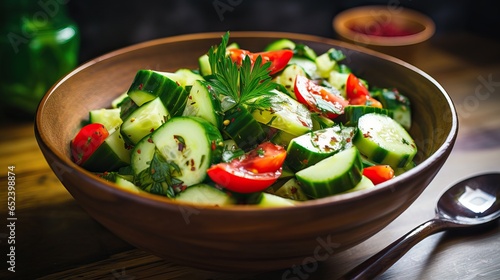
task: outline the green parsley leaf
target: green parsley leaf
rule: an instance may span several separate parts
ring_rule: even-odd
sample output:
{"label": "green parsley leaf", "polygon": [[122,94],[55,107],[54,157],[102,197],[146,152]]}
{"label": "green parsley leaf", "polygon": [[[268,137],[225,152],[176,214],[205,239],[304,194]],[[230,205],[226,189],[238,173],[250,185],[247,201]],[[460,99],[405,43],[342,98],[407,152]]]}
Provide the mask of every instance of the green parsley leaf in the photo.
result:
{"label": "green parsley leaf", "polygon": [[212,70],[212,75],[207,82],[215,92],[221,102],[224,113],[239,104],[243,104],[258,108],[269,108],[270,104],[264,97],[270,97],[276,95],[273,91],[278,85],[271,80],[269,68],[272,62],[262,63],[262,57],[258,56],[253,63],[248,55],[244,58],[240,67],[226,54],[226,50],[229,38],[229,32],[226,32],[219,46],[217,47],[212,46],[208,53],[210,66]]}
{"label": "green parsley leaf", "polygon": [[174,186],[182,185],[182,182],[172,176],[173,172],[179,172],[179,167],[174,164],[169,162],[156,150],[150,163],[149,167],[143,170],[136,176],[135,180],[136,185],[142,189],[151,193],[162,195],[172,198],[175,196]]}

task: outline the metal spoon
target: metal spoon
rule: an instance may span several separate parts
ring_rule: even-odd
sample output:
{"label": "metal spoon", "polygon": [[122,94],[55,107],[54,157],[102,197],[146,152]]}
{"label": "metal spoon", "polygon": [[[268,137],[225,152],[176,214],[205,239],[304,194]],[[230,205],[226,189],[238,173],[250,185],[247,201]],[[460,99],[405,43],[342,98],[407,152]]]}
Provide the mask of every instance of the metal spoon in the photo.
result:
{"label": "metal spoon", "polygon": [[435,211],[435,218],[423,223],[397,240],[375,255],[365,261],[340,278],[341,279],[372,279],[385,271],[390,267],[416,244],[425,238],[433,234],[444,230],[462,228],[462,229],[480,226],[497,220],[500,216],[500,173],[488,173],[469,178],[454,185],[443,193],[437,203]]}

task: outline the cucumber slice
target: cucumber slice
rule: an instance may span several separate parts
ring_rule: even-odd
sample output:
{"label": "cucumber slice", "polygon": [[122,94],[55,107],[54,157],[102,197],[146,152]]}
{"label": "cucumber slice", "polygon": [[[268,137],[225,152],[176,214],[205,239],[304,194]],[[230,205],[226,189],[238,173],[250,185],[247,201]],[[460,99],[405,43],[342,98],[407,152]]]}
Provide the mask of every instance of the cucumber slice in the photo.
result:
{"label": "cucumber slice", "polygon": [[134,147],[131,153],[131,165],[133,172],[136,177],[144,170],[149,167],[154,155],[156,148],[156,146],[153,141],[150,134],[139,141]]}
{"label": "cucumber slice", "polygon": [[334,70],[337,65],[337,62],[332,55],[336,50],[332,48],[326,52],[316,58],[315,62],[317,67],[317,72],[321,78],[327,78],[330,76],[330,72]]}
{"label": "cucumber slice", "polygon": [[211,75],[212,73],[208,55],[207,54],[203,54],[205,55],[200,56],[198,60],[200,74],[205,77]]}
{"label": "cucumber slice", "polygon": [[413,139],[401,125],[393,119],[386,115],[371,113],[362,116],[358,121],[358,131],[353,140],[354,144],[360,151],[364,155],[370,160],[376,163],[389,165],[394,169],[405,166],[412,161],[417,151],[417,148]]}
{"label": "cucumber slice", "polygon": [[352,142],[351,140],[355,133],[355,129],[348,127],[342,127],[339,125],[332,126],[334,127],[314,131],[292,139],[287,149],[287,156],[285,161],[292,171],[298,171],[315,164],[328,157],[342,150],[352,146]]}
{"label": "cucumber slice", "polygon": [[289,96],[279,91],[275,91],[276,94],[269,99],[271,106],[270,108],[265,110],[261,109],[253,109],[252,114],[253,118],[259,122],[266,125],[283,131],[296,136],[306,133],[312,129],[312,123],[311,114],[305,106]]}
{"label": "cucumber slice", "polygon": [[208,88],[205,83],[199,80],[195,80],[192,85],[186,106],[182,114],[184,116],[197,116],[205,119],[217,127],[221,127],[223,118],[223,114],[220,102],[214,93],[210,92]]}
{"label": "cucumber slice", "polygon": [[186,117],[182,116],[173,118],[168,121],[154,132],[151,137],[161,155],[169,162],[175,164],[178,168],[178,172],[172,176],[183,182],[182,185],[188,186],[202,182],[207,176],[206,171],[213,163],[220,162],[223,148],[223,139],[218,129],[211,123],[199,117]]}
{"label": "cucumber slice", "polygon": [[387,109],[370,106],[358,105],[349,105],[344,108],[344,114],[338,117],[340,121],[347,126],[357,126],[359,118],[365,114],[374,113],[382,114],[391,117],[393,116],[392,111]]}
{"label": "cucumber slice", "polygon": [[317,55],[315,51],[307,45],[303,44],[296,44],[294,51],[294,54],[299,57],[303,57],[312,60],[310,61],[315,61]]}
{"label": "cucumber slice", "polygon": [[307,77],[311,79],[316,79],[320,77],[317,74],[317,67],[315,61],[307,58],[294,56],[290,60],[288,64],[290,65],[294,64],[301,67],[304,71],[305,72]]}
{"label": "cucumber slice", "polygon": [[345,87],[349,73],[342,73],[335,71],[331,71],[329,76],[328,79],[328,83],[333,87],[340,91],[343,96],[346,97],[345,88]]}
{"label": "cucumber slice", "polygon": [[259,202],[255,206],[267,208],[272,207],[286,207],[295,206],[296,202],[292,200],[268,193],[262,192],[264,193],[261,193]]}
{"label": "cucumber slice", "polygon": [[92,172],[102,172],[113,171],[117,170],[121,167],[126,166],[130,164],[130,157],[131,149],[125,143],[123,139],[119,129],[111,133],[99,147],[95,151],[82,165],[82,167]]}
{"label": "cucumber slice", "polygon": [[245,151],[249,151],[257,145],[266,139],[267,136],[260,124],[243,105],[240,104],[226,112],[223,123],[223,132],[232,139],[234,140],[239,148]]}
{"label": "cucumber slice", "polygon": [[353,188],[344,192],[345,193],[353,192],[361,190],[363,190],[371,188],[375,186],[372,181],[365,176],[363,175],[359,183]]}
{"label": "cucumber slice", "polygon": [[162,72],[150,70],[139,70],[136,75],[133,82],[128,91],[128,96],[139,106],[140,106],[158,97],[161,99],[165,106],[172,116],[180,115],[184,109],[188,97],[188,93],[180,83],[174,80],[178,79],[180,80],[184,79],[179,75],[174,73]]}
{"label": "cucumber slice", "polygon": [[332,120],[328,118],[318,114],[311,114],[313,126],[313,130],[318,130],[327,128],[332,127],[335,125],[335,122]]}
{"label": "cucumber slice", "polygon": [[413,161],[411,161],[405,166],[401,168],[398,168],[394,170],[395,172],[395,176],[398,176],[405,172],[409,171],[410,170],[416,166],[416,163]]}
{"label": "cucumber slice", "polygon": [[201,183],[186,188],[186,189],[176,195],[175,200],[192,203],[199,205],[207,205],[220,206],[231,205],[235,204],[235,200],[229,195],[225,192],[207,184]]}
{"label": "cucumber slice", "polygon": [[294,91],[294,89],[295,79],[297,75],[307,76],[305,71],[301,66],[294,64],[288,64],[290,65],[286,66],[282,73],[275,77],[274,81],[279,84],[283,86],[287,90],[287,94],[296,99],[296,97]]}
{"label": "cucumber slice", "polygon": [[123,93],[112,101],[111,103],[111,107],[114,108],[119,108],[127,97],[128,97],[128,93],[126,92]]}
{"label": "cucumber slice", "polygon": [[153,132],[170,118],[169,112],[160,98],[157,97],[133,111],[123,122],[121,126],[121,131],[126,141],[135,145],[137,143],[143,138]]}
{"label": "cucumber slice", "polygon": [[130,181],[126,179],[121,176],[117,176],[115,180],[116,185],[120,186],[122,188],[133,192],[138,193],[142,190]]}
{"label": "cucumber slice", "polygon": [[120,118],[123,120],[127,119],[133,111],[140,107],[132,101],[134,100],[132,100],[127,94],[127,97],[123,99],[123,100],[120,104],[119,109],[120,107]]}
{"label": "cucumber slice", "polygon": [[264,51],[272,51],[286,49],[294,50],[296,46],[294,42],[288,39],[284,38],[276,40],[275,41],[267,45],[264,49]]}
{"label": "cucumber slice", "polygon": [[371,92],[372,96],[381,102],[385,108],[389,109],[393,114],[393,118],[402,125],[405,129],[409,130],[411,126],[412,117],[411,116],[411,107],[409,99],[398,91],[394,89],[395,90],[383,89],[377,89]]}
{"label": "cucumber slice", "polygon": [[360,154],[357,148],[353,146],[353,147],[344,150],[296,173],[296,178],[300,183],[304,192],[309,196],[315,198],[320,198],[340,193],[353,188],[361,181],[362,173],[362,164]]}
{"label": "cucumber slice", "polygon": [[273,136],[270,140],[273,143],[277,145],[279,145],[285,148],[285,150],[288,146],[291,140],[297,136],[294,135],[281,130],[278,130]]}
{"label": "cucumber slice", "polygon": [[193,85],[195,81],[200,80],[204,81],[204,78],[200,75],[193,72],[192,70],[184,68],[180,68],[174,73],[180,77],[175,81],[179,83],[180,85],[184,87]]}
{"label": "cucumber slice", "polygon": [[275,191],[275,195],[285,198],[298,201],[304,201],[308,200],[308,199],[307,195],[303,192],[302,188],[296,178],[291,178],[284,184]]}
{"label": "cucumber slice", "polygon": [[103,125],[108,131],[114,131],[118,128],[119,128],[123,121],[120,117],[120,113],[121,109],[117,108],[107,109],[104,108],[102,109],[91,110],[89,113],[89,119],[90,123],[99,123]]}

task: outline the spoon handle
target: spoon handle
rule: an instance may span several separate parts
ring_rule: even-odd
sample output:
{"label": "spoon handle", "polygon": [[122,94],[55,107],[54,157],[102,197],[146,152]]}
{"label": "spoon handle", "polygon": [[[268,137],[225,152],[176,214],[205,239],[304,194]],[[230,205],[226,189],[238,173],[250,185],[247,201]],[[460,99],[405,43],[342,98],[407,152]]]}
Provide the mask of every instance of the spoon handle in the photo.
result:
{"label": "spoon handle", "polygon": [[449,224],[445,221],[437,219],[432,219],[423,223],[389,245],[381,251],[376,254],[357,266],[339,279],[372,279],[384,272],[389,268],[416,244],[425,238],[446,228]]}

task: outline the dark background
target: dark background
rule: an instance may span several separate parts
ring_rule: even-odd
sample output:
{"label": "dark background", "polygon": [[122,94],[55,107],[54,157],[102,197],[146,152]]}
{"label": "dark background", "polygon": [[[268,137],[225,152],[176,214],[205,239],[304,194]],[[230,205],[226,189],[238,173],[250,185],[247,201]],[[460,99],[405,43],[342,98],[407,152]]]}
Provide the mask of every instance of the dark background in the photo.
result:
{"label": "dark background", "polygon": [[442,0],[395,0],[377,1],[293,0],[289,1],[281,0],[177,0],[171,1],[159,0],[126,1],[112,0],[69,0],[68,7],[70,15],[78,24],[81,34],[80,63],[110,51],[132,44],[152,39],[182,34],[215,31],[262,30],[304,33],[332,38],[336,38],[332,25],[332,20],[337,13],[355,6],[375,4],[411,8],[424,13],[431,17],[436,23],[436,37],[453,32],[470,32],[496,39],[500,39],[500,17],[497,2],[492,0],[459,1]]}

